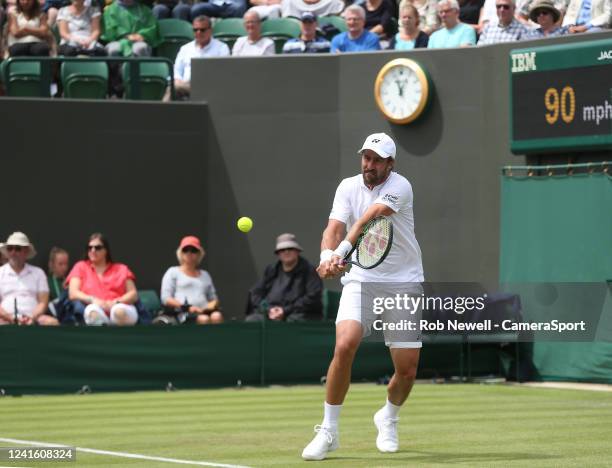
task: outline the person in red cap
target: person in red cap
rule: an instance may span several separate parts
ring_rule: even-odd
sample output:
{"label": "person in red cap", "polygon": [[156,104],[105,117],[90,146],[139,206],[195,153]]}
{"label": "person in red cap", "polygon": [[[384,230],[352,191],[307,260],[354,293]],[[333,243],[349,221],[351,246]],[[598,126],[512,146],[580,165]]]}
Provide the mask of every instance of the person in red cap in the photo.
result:
{"label": "person in red cap", "polygon": [[163,276],[160,296],[163,305],[168,309],[175,311],[184,312],[184,315],[178,315],[179,321],[193,321],[197,324],[223,323],[223,316],[219,308],[219,300],[210,274],[206,271],[198,268],[204,256],[205,252],[198,238],[194,236],[186,236],[181,241],[176,253],[179,265],[170,267]]}

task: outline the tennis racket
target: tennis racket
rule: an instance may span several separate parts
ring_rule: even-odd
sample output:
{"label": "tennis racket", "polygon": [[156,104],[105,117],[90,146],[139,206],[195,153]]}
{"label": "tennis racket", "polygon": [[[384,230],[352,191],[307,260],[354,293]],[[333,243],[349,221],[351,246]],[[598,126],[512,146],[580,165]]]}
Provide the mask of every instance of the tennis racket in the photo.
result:
{"label": "tennis racket", "polygon": [[[387,256],[391,248],[393,239],[393,223],[386,217],[380,216],[371,220],[365,225],[352,250],[348,253],[344,259],[344,263],[350,263],[364,269],[371,269],[381,264]],[[356,252],[356,261],[351,260],[353,252]]]}

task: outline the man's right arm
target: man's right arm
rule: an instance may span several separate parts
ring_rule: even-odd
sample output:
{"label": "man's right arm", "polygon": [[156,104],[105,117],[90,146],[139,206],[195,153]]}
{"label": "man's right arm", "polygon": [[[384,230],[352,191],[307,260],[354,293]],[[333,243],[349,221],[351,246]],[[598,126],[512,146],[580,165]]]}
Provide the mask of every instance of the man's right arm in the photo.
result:
{"label": "man's right arm", "polygon": [[4,308],[0,307],[0,318],[10,323],[14,323],[14,314],[11,314],[3,309]]}
{"label": "man's right arm", "polygon": [[332,264],[331,259],[333,252],[344,238],[346,234],[346,225],[344,222],[334,219],[329,219],[328,224],[323,233],[321,245],[321,261],[317,271],[317,272],[322,279],[332,278],[344,272],[345,268],[344,265]]}

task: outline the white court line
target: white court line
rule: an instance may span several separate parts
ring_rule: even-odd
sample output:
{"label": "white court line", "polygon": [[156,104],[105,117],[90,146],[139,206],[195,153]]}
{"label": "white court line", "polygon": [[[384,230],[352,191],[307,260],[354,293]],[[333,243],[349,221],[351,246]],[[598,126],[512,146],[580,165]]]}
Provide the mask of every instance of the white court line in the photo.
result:
{"label": "white court line", "polygon": [[[120,457],[156,461],[179,464],[216,467],[225,468],[251,468],[249,466],[225,464],[201,461],[197,461],[160,457],[137,454],[102,450],[80,447],[75,447],[77,451],[102,455],[106,455]],[[0,438],[0,442],[4,442],[25,445],[51,447],[61,447],[63,448],[70,447],[69,445],[57,444],[45,442],[23,440],[8,438]]]}

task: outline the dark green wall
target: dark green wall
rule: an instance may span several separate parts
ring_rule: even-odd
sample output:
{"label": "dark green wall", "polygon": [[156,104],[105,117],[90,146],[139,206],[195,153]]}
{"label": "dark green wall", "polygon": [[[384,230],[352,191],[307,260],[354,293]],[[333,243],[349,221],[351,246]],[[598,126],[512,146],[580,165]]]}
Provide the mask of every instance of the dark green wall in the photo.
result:
{"label": "dark green wall", "polygon": [[176,263],[175,251],[180,236],[190,232],[205,233],[206,218],[206,162],[205,105],[176,105],[111,102],[77,102],[65,100],[34,100],[0,99],[0,113],[3,117],[0,129],[2,182],[0,186],[2,208],[1,241],[15,230],[24,230],[40,252],[33,262],[44,267],[50,246],[58,245],[68,249],[75,259],[82,256],[90,232],[101,231],[108,234],[115,259],[127,263],[136,273],[138,285],[158,289],[162,274],[169,265]]}
{"label": "dark green wall", "polygon": [[[426,276],[429,281],[470,281],[492,283],[497,281],[499,250],[499,167],[507,163],[523,163],[523,158],[510,155],[508,147],[508,52],[513,45],[504,44],[479,48],[413,52],[404,54],[391,52],[320,56],[212,59],[194,63],[194,102],[179,104],[0,99],[1,174],[0,195],[3,202],[1,238],[18,229],[28,233],[41,251],[36,263],[45,264],[47,250],[54,244],[65,246],[76,256],[80,256],[88,234],[98,229],[109,235],[117,259],[132,265],[141,287],[158,289],[162,274],[175,260],[174,253],[179,237],[190,232],[201,236],[208,253],[205,263],[217,285],[228,316],[242,316],[247,291],[267,264],[273,260],[274,237],[284,231],[296,232],[308,258],[317,261],[321,231],[325,226],[335,189],[340,179],[357,173],[359,164],[356,152],[366,135],[377,130],[390,133],[398,143],[397,170],[411,180],[415,195],[416,235],[422,247]],[[409,126],[394,126],[385,121],[374,106],[373,81],[381,65],[398,56],[410,56],[421,62],[431,75],[436,94],[429,112],[421,121]],[[242,234],[234,227],[237,217],[248,214],[256,221],[252,233]],[[553,39],[549,43],[590,39],[594,36]],[[339,288],[338,282],[329,282],[328,287]]]}

